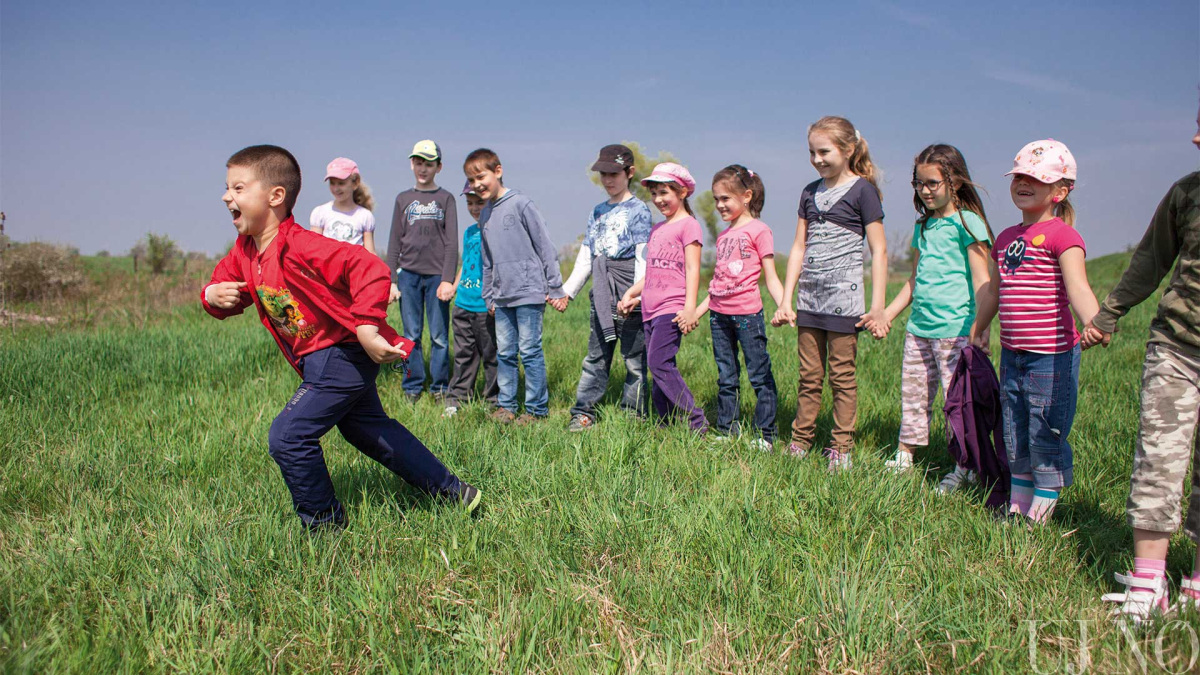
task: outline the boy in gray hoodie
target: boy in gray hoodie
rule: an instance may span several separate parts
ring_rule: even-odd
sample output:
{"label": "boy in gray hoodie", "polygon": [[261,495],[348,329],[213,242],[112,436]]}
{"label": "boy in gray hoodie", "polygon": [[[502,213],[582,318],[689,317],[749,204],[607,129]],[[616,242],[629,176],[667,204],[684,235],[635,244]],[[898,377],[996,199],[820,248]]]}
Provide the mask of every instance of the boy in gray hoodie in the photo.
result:
{"label": "boy in gray hoodie", "polygon": [[[490,312],[495,314],[499,388],[498,407],[492,418],[502,422],[523,424],[548,416],[548,383],[542,344],[543,315],[547,301],[560,312],[566,309],[567,304],[556,250],[547,233],[544,220],[530,199],[521,193],[502,186],[503,169],[498,156],[490,149],[482,148],[469,154],[464,163],[464,171],[473,191],[486,202],[479,218],[482,243],[482,297]],[[518,353],[526,371],[525,413],[517,417]]]}

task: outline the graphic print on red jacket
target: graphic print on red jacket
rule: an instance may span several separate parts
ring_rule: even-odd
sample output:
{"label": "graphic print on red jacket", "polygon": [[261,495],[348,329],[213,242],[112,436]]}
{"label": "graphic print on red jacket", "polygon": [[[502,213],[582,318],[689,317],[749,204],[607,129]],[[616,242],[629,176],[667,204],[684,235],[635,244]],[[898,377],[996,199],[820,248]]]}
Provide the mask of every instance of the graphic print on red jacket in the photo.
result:
{"label": "graphic print on red jacket", "polygon": [[386,321],[387,300],[390,287],[390,276],[384,262],[363,248],[334,240],[300,227],[290,217],[282,223],[274,240],[260,254],[251,236],[239,236],[232,249],[218,264],[208,285],[224,282],[246,282],[238,303],[230,309],[220,309],[209,304],[201,291],[202,304],[208,313],[219,319],[240,314],[252,303],[256,306],[261,322],[268,329],[291,364],[299,372],[298,361],[300,357],[339,343],[357,341],[356,328],[362,325],[376,326],[381,336],[393,345],[401,339]]}

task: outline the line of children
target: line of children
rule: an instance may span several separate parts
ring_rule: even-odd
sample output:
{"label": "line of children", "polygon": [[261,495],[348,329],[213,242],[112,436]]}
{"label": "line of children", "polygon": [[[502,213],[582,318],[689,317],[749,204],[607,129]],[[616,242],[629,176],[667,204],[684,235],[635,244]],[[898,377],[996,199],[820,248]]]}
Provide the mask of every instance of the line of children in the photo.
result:
{"label": "line of children", "polygon": [[374,255],[376,250],[374,240],[375,222],[373,211],[375,202],[370,190],[361,177],[357,164],[348,158],[338,157],[331,161],[326,167],[326,179],[334,199],[314,208],[310,216],[310,229],[333,239],[356,245],[361,245]]}
{"label": "line of children", "polygon": [[388,268],[394,273],[390,301],[399,300],[404,336],[415,344],[402,386],[406,396],[415,401],[422,395],[426,374],[422,345],[423,325],[427,318],[431,344],[429,359],[430,393],[439,398],[445,395],[450,375],[449,332],[449,302],[454,293],[458,254],[457,204],[453,194],[435,184],[436,175],[442,170],[441,148],[430,139],[415,144],[410,157],[410,163],[417,185],[396,196],[387,259]]}
{"label": "line of children", "polygon": [[568,430],[576,433],[593,427],[597,417],[596,407],[606,392],[616,344],[619,339],[626,373],[620,405],[640,417],[645,413],[647,386],[645,367],[645,336],[641,314],[636,308],[627,316],[617,313],[617,304],[629,288],[641,280],[645,272],[645,249],[650,235],[652,219],[648,207],[630,191],[629,185],[635,174],[634,153],[624,145],[614,144],[603,147],[590,170],[598,172],[608,198],[592,209],[573,271],[563,287],[568,299],[574,299],[590,276],[594,280],[589,296],[591,308],[588,350],[584,358]]}

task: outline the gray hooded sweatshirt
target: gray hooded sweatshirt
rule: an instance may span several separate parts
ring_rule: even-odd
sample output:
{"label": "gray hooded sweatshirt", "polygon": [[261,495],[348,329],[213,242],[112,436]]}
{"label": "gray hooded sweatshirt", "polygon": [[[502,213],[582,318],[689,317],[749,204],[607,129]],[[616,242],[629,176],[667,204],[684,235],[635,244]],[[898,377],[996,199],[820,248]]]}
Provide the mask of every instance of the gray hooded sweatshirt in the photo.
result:
{"label": "gray hooded sweatshirt", "polygon": [[497,200],[490,200],[483,208],[479,221],[482,239],[482,296],[488,307],[511,307],[533,304],[544,304],[546,297],[557,298],[565,297],[557,252],[548,235],[542,216],[529,198],[516,190],[509,189]]}

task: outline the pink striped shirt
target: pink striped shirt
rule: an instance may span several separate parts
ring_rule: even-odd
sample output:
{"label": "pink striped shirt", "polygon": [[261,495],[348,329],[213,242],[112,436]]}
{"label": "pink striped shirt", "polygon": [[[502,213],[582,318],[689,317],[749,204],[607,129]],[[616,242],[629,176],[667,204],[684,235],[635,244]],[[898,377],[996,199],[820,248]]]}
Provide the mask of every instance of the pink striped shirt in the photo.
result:
{"label": "pink striped shirt", "polygon": [[1061,254],[1072,247],[1087,249],[1078,231],[1058,218],[1029,225],[1016,225],[1005,230],[997,237],[993,253],[1000,272],[999,309],[1002,347],[1010,350],[1043,353],[1061,353],[1071,349],[1078,343],[1079,338],[1058,259]]}

